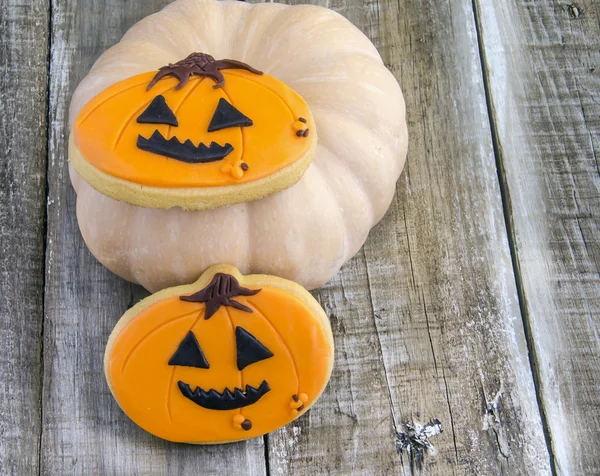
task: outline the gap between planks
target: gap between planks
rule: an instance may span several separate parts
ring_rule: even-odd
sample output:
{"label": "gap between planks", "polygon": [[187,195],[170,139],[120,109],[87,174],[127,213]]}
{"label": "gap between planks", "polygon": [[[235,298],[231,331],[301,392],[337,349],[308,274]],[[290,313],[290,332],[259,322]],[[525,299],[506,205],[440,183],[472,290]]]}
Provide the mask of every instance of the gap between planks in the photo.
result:
{"label": "gap between planks", "polygon": [[44,227],[43,231],[44,237],[44,245],[43,250],[44,262],[43,285],[42,314],[42,319],[40,333],[40,404],[39,427],[40,429],[38,451],[38,474],[42,475],[42,444],[44,433],[44,419],[43,396],[44,374],[44,334],[45,314],[46,310],[45,305],[45,296],[47,269],[48,231],[48,209],[50,197],[49,170],[50,166],[49,153],[50,146],[49,142],[50,138],[50,98],[51,76],[52,49],[53,7],[52,0],[48,0],[48,21],[47,25],[48,29],[47,48],[47,74],[46,97],[46,125],[45,138],[47,142],[46,151],[45,191],[46,203],[44,210]]}

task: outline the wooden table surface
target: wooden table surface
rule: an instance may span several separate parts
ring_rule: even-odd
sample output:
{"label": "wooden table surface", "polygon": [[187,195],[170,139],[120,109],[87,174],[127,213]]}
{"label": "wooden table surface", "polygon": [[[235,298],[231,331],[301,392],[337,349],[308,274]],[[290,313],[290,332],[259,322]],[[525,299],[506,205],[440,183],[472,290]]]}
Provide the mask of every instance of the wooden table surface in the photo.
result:
{"label": "wooden table surface", "polygon": [[[164,0],[3,0],[0,7],[0,473],[10,475],[116,474],[373,475],[411,474],[470,475],[600,474],[600,163],[600,5],[596,0],[395,0],[335,0],[319,2],[345,15],[372,39],[405,92],[410,139],[408,160],[389,213],[372,231],[364,247],[331,282],[314,292],[331,319],[337,349],[332,380],[318,404],[299,420],[263,438],[230,445],[200,447],[162,442],[139,429],[123,414],[110,395],[103,374],[103,352],[108,335],[122,312],[148,293],[120,279],[101,266],[86,249],[76,224],[75,195],[67,174],[67,111],[72,91],[101,52],[116,42],[133,23],[169,3]],[[411,452],[400,449],[415,427],[434,419],[441,421],[443,433],[429,437],[432,447],[420,459],[415,440]]]}

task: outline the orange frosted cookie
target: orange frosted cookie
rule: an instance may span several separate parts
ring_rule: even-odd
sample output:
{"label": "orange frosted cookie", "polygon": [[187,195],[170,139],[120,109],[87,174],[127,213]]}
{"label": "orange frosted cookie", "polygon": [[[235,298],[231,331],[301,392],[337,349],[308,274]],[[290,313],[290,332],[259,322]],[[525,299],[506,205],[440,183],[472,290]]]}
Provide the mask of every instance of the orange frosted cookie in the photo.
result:
{"label": "orange frosted cookie", "polygon": [[78,114],[70,137],[69,156],[76,169],[88,183],[107,196],[136,205],[154,208],[182,207],[186,209],[206,209],[255,199],[285,189],[298,181],[312,160],[317,142],[314,120],[308,106],[301,97],[284,83],[245,64],[234,60],[215,60],[212,56],[201,53],[193,53],[185,59],[152,72],[136,75],[110,86],[87,103]]}
{"label": "orange frosted cookie", "polygon": [[194,443],[221,443],[259,436],[285,425],[307,410],[319,397],[328,382],[333,362],[333,340],[328,319],[319,305],[304,288],[287,280],[265,275],[242,276],[232,265],[217,265],[208,269],[196,283],[164,290],[141,301],[123,316],[110,336],[105,355],[105,373],[111,391],[124,412],[137,424],[154,435],[172,441]]}

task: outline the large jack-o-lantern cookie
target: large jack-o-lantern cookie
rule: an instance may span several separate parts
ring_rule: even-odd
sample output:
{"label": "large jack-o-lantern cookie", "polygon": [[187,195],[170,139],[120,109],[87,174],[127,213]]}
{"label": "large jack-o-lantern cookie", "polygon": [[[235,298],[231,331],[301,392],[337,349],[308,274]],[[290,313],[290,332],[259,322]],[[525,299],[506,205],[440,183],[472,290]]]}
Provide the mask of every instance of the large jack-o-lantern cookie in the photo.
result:
{"label": "large jack-o-lantern cookie", "polygon": [[217,265],[208,269],[195,284],[164,290],[141,301],[123,316],[110,336],[105,355],[105,372],[110,389],[124,412],[137,424],[152,434],[171,441],[194,443],[221,443],[259,436],[274,430],[292,421],[315,403],[328,382],[333,362],[333,340],[328,319],[319,305],[304,288],[287,280],[265,275],[242,276],[232,265]]}
{"label": "large jack-o-lantern cookie", "polygon": [[208,54],[194,53],[183,60],[155,71],[136,75],[110,86],[87,103],[76,118],[70,140],[69,157],[79,174],[97,190],[110,197],[136,205],[151,208],[169,208],[176,206],[194,210],[213,208],[255,199],[285,189],[297,182],[310,164],[317,145],[315,125],[309,108],[299,95],[282,82],[246,64],[233,60],[216,60]]}

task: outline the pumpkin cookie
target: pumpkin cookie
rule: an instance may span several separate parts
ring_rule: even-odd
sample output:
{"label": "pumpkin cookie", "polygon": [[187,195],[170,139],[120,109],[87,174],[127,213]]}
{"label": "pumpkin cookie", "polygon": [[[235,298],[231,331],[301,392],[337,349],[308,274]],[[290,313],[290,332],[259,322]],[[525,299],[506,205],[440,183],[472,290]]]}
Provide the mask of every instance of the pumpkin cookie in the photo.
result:
{"label": "pumpkin cookie", "polygon": [[107,382],[116,400],[127,415],[146,431],[167,440],[200,444],[222,443],[256,437],[277,429],[295,419],[316,402],[328,382],[333,362],[333,340],[328,319],[319,305],[305,289],[293,282],[267,275],[242,276],[232,265],[218,265],[209,268],[195,284],[163,290],[143,300],[127,312],[117,324],[108,341],[104,363]]}
{"label": "pumpkin cookie", "polygon": [[212,208],[256,199],[289,187],[298,181],[309,165],[316,149],[317,139],[314,120],[307,105],[300,96],[284,83],[245,64],[234,60],[216,60],[208,54],[194,53],[183,60],[154,72],[139,74],[110,86],[87,103],[77,115],[69,141],[69,157],[79,174],[98,191],[114,199],[149,208],[170,208],[175,206],[195,210]]}

